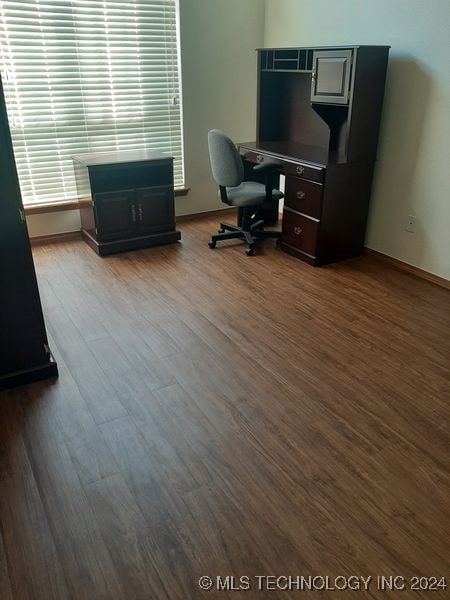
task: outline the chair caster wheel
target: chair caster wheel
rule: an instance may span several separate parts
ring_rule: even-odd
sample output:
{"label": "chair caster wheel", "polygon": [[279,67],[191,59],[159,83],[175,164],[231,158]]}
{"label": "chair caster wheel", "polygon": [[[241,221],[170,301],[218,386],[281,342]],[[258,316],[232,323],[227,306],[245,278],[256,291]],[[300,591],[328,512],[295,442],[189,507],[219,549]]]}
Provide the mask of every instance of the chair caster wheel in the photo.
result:
{"label": "chair caster wheel", "polygon": [[214,249],[216,246],[216,242],[214,241],[209,241],[208,244],[209,248]]}
{"label": "chair caster wheel", "polygon": [[251,247],[249,247],[245,249],[245,252],[247,256],[253,256],[254,254],[254,249]]}

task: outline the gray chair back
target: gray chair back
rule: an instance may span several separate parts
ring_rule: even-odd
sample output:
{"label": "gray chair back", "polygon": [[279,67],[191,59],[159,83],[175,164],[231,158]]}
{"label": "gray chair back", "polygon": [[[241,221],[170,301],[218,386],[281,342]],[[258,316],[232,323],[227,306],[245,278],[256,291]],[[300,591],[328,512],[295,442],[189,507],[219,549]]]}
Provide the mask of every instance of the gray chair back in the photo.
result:
{"label": "gray chair back", "polygon": [[215,129],[208,132],[208,142],[211,167],[214,180],[221,187],[235,187],[242,183],[244,176],[244,170],[241,158],[232,140],[219,130]]}

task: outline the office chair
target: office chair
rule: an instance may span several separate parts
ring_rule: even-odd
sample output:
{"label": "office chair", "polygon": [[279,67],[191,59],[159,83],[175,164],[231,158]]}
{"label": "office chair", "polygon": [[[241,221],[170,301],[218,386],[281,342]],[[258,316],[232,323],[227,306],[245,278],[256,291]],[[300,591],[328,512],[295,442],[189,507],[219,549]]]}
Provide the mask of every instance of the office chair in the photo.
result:
{"label": "office chair", "polygon": [[281,231],[264,231],[264,221],[256,219],[258,210],[265,203],[281,199],[284,195],[278,190],[273,188],[269,174],[273,169],[273,165],[258,164],[254,169],[260,171],[268,171],[265,184],[251,181],[243,181],[244,171],[242,160],[232,140],[219,130],[211,130],[208,134],[208,140],[210,160],[213,177],[218,186],[222,202],[238,208],[238,224],[220,223],[220,228],[218,234],[212,235],[208,246],[214,249],[218,241],[238,238],[247,243],[245,251],[248,256],[254,255],[254,242],[258,239],[273,238],[280,239]]}

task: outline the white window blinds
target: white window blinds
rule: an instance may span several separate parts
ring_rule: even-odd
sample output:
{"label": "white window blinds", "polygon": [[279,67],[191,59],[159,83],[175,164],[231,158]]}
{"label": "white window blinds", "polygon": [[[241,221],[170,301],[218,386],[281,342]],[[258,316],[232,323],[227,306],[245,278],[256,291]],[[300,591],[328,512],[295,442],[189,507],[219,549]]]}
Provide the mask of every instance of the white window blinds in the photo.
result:
{"label": "white window blinds", "polygon": [[177,0],[0,0],[0,64],[18,171],[24,203],[44,203],[73,199],[77,196],[71,156],[78,153],[139,149],[159,149],[175,158],[175,186],[184,184],[179,59],[177,27]]}

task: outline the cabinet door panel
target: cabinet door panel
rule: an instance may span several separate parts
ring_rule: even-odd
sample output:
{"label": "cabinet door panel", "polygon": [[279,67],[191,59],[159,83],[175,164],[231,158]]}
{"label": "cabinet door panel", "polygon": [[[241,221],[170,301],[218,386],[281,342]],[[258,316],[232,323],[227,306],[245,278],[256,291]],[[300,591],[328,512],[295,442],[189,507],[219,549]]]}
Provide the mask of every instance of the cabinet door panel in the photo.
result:
{"label": "cabinet door panel", "polygon": [[340,51],[334,50],[332,51],[315,51],[313,57],[313,72],[311,94],[311,101],[314,102],[336,104],[348,104],[352,53],[352,50],[344,50]]}
{"label": "cabinet door panel", "polygon": [[174,230],[175,226],[174,219],[174,193],[172,187],[165,186],[163,187],[145,188],[136,190],[136,203],[138,216],[139,230],[140,234],[142,235]]}
{"label": "cabinet door panel", "polygon": [[136,210],[134,204],[134,190],[124,190],[114,192],[98,193],[94,195],[94,199],[97,233],[97,237],[99,241],[108,241],[130,237],[137,235],[136,216]]}

